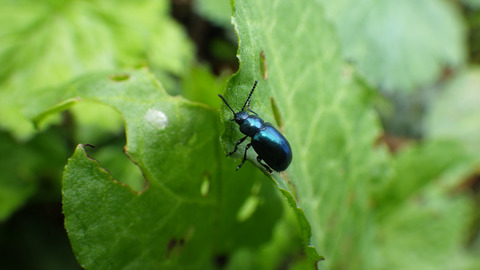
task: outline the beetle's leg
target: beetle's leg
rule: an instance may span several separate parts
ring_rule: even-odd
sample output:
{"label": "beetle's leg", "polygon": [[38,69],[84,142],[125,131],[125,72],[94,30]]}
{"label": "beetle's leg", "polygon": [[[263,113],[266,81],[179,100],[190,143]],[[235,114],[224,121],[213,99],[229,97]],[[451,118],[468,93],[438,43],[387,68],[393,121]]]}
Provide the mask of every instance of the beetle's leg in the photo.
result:
{"label": "beetle's leg", "polygon": [[251,112],[257,116],[258,116],[258,114],[249,108],[247,110]]}
{"label": "beetle's leg", "polygon": [[257,160],[261,166],[262,165],[271,175],[273,173],[272,169],[267,165],[264,163],[262,163],[262,158],[261,160],[260,156],[257,156]]}
{"label": "beetle's leg", "polygon": [[245,149],[244,156],[241,162],[237,167],[236,170],[240,169],[243,165],[246,159],[247,154],[247,150],[251,147],[251,143],[247,144]]}
{"label": "beetle's leg", "polygon": [[229,156],[236,152],[238,148],[238,145],[242,143],[248,136],[244,136],[246,137],[241,138],[236,144],[233,151],[227,154],[226,156]]}

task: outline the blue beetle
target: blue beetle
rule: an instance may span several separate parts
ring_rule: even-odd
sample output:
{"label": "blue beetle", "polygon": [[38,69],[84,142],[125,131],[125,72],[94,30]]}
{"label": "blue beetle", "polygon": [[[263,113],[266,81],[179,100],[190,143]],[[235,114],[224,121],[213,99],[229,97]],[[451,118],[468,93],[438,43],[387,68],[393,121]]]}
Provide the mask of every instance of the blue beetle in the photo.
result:
{"label": "blue beetle", "polygon": [[[257,84],[257,80],[256,80],[250,93],[241,110],[236,113],[230,106],[224,97],[218,93],[218,95],[232,112],[235,117],[229,121],[235,121],[239,126],[240,131],[246,135],[237,142],[233,151],[227,154],[226,156],[230,156],[238,150],[238,146],[248,137],[250,137],[252,142],[246,145],[244,155],[241,163],[237,166],[237,170],[240,169],[246,160],[247,150],[252,146],[255,151],[258,155],[257,160],[269,173],[273,173],[272,169],[278,172],[286,170],[291,162],[292,158],[292,150],[287,140],[274,126],[267,122],[265,122],[253,111],[249,108],[251,97]],[[245,109],[245,108],[250,112],[254,114],[249,114]],[[261,163],[263,159],[266,163]]]}

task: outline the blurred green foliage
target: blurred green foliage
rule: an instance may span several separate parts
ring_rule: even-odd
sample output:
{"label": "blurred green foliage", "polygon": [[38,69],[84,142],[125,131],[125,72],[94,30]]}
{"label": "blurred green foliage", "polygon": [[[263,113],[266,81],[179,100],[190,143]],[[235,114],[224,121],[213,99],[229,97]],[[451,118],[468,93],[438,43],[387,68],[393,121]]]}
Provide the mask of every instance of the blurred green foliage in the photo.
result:
{"label": "blurred green foliage", "polygon": [[397,1],[389,0],[379,3],[373,0],[347,1],[320,1],[325,5],[325,14],[333,22],[337,29],[345,58],[354,63],[362,74],[372,83],[388,91],[411,91],[421,86],[427,85],[438,77],[446,66],[454,68],[465,65],[465,33],[462,22],[457,10],[449,2],[441,0],[427,0],[419,2],[414,0]]}
{"label": "blurred green foliage", "polygon": [[[480,75],[478,65],[478,1],[427,0],[423,1],[292,1],[198,0],[182,4],[161,0],[124,1],[0,0],[0,172],[0,260],[4,269],[125,269],[316,269],[396,269],[480,269],[480,142]],[[293,147],[294,161],[286,172],[269,175],[263,173],[252,150],[248,153],[249,162],[236,172],[244,145],[233,159],[224,157],[242,135],[216,94],[222,92],[235,110],[241,107],[255,79],[260,80],[250,107],[265,120],[277,125],[280,116],[283,131]],[[237,32],[239,71],[232,76],[230,68],[236,65],[233,31]]]}
{"label": "blurred green foliage", "polygon": [[192,47],[181,28],[169,15],[169,3],[165,1],[156,1],[144,0],[132,2],[111,0],[103,1],[37,1],[29,0],[17,1],[1,0],[0,23],[5,26],[0,29],[1,42],[0,53],[0,61],[4,63],[0,69],[0,123],[3,128],[9,130],[20,139],[26,139],[33,135],[33,128],[27,119],[22,118],[27,101],[51,87],[55,87],[85,73],[112,69],[147,65],[161,74],[172,74],[180,76],[188,70],[193,56]]}

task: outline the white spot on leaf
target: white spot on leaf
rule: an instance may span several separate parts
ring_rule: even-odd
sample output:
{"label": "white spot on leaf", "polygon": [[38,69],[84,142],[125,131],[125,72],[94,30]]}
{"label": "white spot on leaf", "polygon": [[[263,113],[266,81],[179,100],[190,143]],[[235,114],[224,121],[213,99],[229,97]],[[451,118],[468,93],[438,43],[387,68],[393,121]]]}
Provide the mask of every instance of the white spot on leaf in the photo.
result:
{"label": "white spot on leaf", "polygon": [[146,112],[145,116],[145,120],[151,125],[157,129],[162,130],[166,127],[168,123],[168,119],[166,115],[162,112],[158,110],[154,109],[150,109]]}

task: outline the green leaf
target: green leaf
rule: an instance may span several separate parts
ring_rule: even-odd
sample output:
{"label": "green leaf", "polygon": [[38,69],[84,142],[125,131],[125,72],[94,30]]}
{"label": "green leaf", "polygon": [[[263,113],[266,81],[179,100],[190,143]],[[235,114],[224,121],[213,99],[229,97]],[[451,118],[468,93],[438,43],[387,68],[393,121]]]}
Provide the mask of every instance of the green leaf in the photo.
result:
{"label": "green leaf", "polygon": [[427,0],[423,1],[409,0],[398,1],[392,0],[383,1],[367,0],[356,1],[348,0],[334,1],[316,0],[324,5],[328,18],[336,27],[342,47],[344,57],[353,63],[368,80],[372,84],[387,90],[410,91],[421,86],[429,85],[438,80],[445,66],[454,67],[461,66],[465,62],[466,50],[464,28],[457,9],[451,4],[443,0]]}
{"label": "green leaf", "polygon": [[[349,265],[356,265],[367,251],[362,247],[366,239],[363,235],[369,224],[368,203],[368,184],[374,175],[383,169],[377,167],[377,157],[373,147],[379,128],[375,115],[367,106],[368,97],[365,90],[357,84],[351,70],[343,66],[336,37],[321,11],[322,7],[315,1],[302,2],[302,6],[292,1],[235,1],[233,22],[239,37],[239,49],[240,71],[230,80],[224,96],[235,110],[240,110],[255,80],[259,80],[250,107],[266,121],[275,123],[275,112],[281,117],[285,135],[293,148],[293,161],[286,172],[272,174],[273,178],[295,212],[302,230],[302,235],[310,260],[315,261],[321,259],[316,250],[327,259],[319,264],[334,268],[345,268]],[[242,137],[237,125],[227,120],[232,118],[232,112],[224,105],[221,115],[226,128],[221,140],[226,152],[231,151],[238,139]],[[258,167],[255,151],[249,151],[248,159]],[[241,158],[245,142],[233,158]],[[279,111],[272,109],[272,99]]]}
{"label": "green leaf", "polygon": [[217,94],[223,91],[225,88],[226,83],[229,76],[225,74],[218,77],[215,77],[207,66],[197,66],[191,68],[189,73],[185,77],[182,82],[182,96],[191,101],[200,102],[204,104],[208,105],[213,108],[219,108],[218,98]]}
{"label": "green leaf", "polygon": [[284,212],[284,217],[274,228],[272,240],[268,244],[264,245],[259,249],[252,250],[242,249],[237,249],[234,254],[233,254],[227,269],[277,269],[282,268],[291,269],[295,269],[294,267],[304,263],[308,264],[308,267],[301,267],[297,269],[309,269],[312,267],[311,261],[303,254],[304,248],[301,241],[300,230],[298,223],[291,208],[287,208]]}
{"label": "green leaf", "polygon": [[107,168],[112,178],[117,179],[128,186],[128,187],[137,192],[141,192],[148,187],[148,183],[143,176],[141,171],[139,169],[124,153],[121,143],[125,143],[123,139],[121,142],[104,145],[99,146],[95,151],[92,151],[91,156],[100,161],[103,168]]}
{"label": "green leaf", "polygon": [[230,23],[231,17],[230,15],[231,11],[231,5],[230,1],[226,0],[198,0],[192,3],[197,11],[203,16],[210,20],[214,23],[220,26],[224,26],[226,28],[230,27]]}
{"label": "green leaf", "polygon": [[28,139],[34,131],[33,126],[25,119],[24,111],[29,99],[33,99],[47,88],[61,85],[80,75],[95,71],[111,70],[117,68],[149,65],[153,69],[162,73],[181,75],[186,71],[193,55],[192,48],[180,26],[170,18],[167,1],[142,0],[133,2],[129,1],[64,1],[60,0],[42,1],[25,0],[21,1],[11,1],[1,0],[0,5],[0,22],[3,26],[0,30],[0,62],[5,63],[0,69],[0,127],[9,130],[20,139]]}
{"label": "green leaf", "polygon": [[[71,102],[62,102],[52,109],[48,98],[37,107],[37,113],[43,117],[83,100],[103,103],[120,112],[125,123],[127,139],[126,153],[139,168],[148,182],[147,187],[140,192],[136,192],[112,177],[99,163],[88,155],[84,145],[79,145],[65,168],[63,182],[63,206],[66,228],[75,254],[81,265],[88,269],[122,268],[129,267],[142,269],[163,268],[212,269],[219,257],[228,256],[233,249],[240,247],[256,247],[270,239],[272,228],[280,216],[282,205],[271,183],[263,180],[258,170],[246,169],[238,173],[234,171],[234,163],[220,154],[218,142],[219,130],[217,113],[203,105],[191,103],[181,98],[169,96],[149,72],[142,70],[111,75],[101,74],[88,76],[75,82],[64,91],[58,91],[57,95]],[[253,197],[258,201],[243,218],[238,217],[243,205]]]}
{"label": "green leaf", "polygon": [[376,209],[380,219],[387,215],[396,215],[398,212],[398,207],[402,207],[406,201],[428,187],[432,185],[443,175],[453,168],[471,163],[471,159],[467,154],[465,149],[460,143],[450,140],[432,140],[416,145],[412,145],[398,153],[395,159],[391,161],[391,168],[394,170],[390,177],[385,177],[382,183],[378,183],[376,187],[377,192],[375,200],[378,201]]}
{"label": "green leaf", "polygon": [[375,256],[373,260],[376,269],[384,269],[386,265],[390,269],[406,269],[410,268],[421,269],[477,269],[480,265],[474,261],[478,254],[469,254],[465,251],[464,242],[473,211],[471,202],[467,195],[451,195],[451,188],[440,182],[436,182],[404,201],[396,211],[378,224],[377,231],[377,242]]}
{"label": "green leaf", "polygon": [[100,103],[86,102],[75,103],[75,106],[69,108],[73,118],[73,123],[75,127],[74,141],[79,142],[85,142],[92,143],[100,141],[104,141],[110,139],[121,132],[123,132],[122,124],[122,120],[117,111]]}
{"label": "green leaf", "polygon": [[478,117],[480,114],[480,94],[479,90],[480,80],[480,67],[474,67],[454,78],[435,98],[427,116],[425,132],[428,137],[434,139],[447,139],[456,140],[464,145],[465,148],[470,150],[470,153],[480,159],[480,142],[477,135],[480,134],[480,122]]}
{"label": "green leaf", "polygon": [[411,267],[418,269],[437,269],[441,268],[476,269],[478,265],[473,256],[466,251],[465,245],[465,239],[473,218],[473,205],[469,193],[452,192],[461,184],[466,175],[470,175],[474,165],[473,160],[460,142],[452,140],[440,140],[436,139],[410,145],[401,150],[391,162],[391,173],[375,186],[377,193],[372,197],[375,211],[374,243],[371,247],[372,269],[383,269],[386,265],[390,269],[403,269]]}

